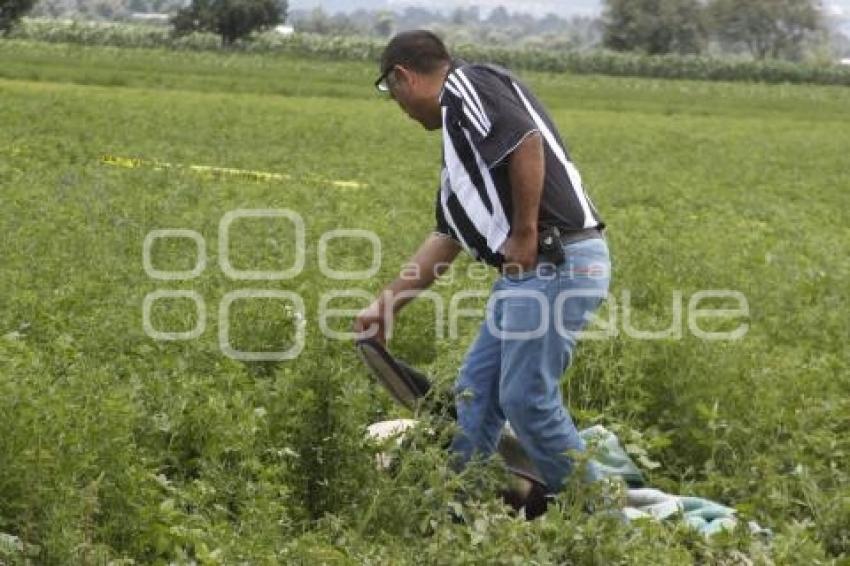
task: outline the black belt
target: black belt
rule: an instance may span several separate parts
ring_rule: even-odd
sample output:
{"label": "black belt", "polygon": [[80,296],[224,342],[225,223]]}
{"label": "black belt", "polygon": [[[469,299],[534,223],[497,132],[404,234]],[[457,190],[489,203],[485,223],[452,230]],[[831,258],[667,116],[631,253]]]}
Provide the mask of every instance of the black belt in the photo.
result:
{"label": "black belt", "polygon": [[567,231],[561,231],[559,238],[562,244],[568,244],[590,239],[599,238],[604,239],[604,232],[596,228],[586,228],[586,229]]}
{"label": "black belt", "polygon": [[560,265],[566,260],[565,253],[562,246],[590,239],[604,238],[603,232],[597,228],[589,228],[577,230],[562,230],[557,227],[545,227],[538,235],[538,257],[544,261],[556,265]]}

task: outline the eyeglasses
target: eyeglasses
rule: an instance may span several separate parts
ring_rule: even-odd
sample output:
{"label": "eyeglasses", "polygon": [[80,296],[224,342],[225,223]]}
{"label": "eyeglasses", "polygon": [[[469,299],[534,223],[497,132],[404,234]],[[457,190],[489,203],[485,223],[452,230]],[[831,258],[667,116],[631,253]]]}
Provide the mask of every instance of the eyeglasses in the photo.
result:
{"label": "eyeglasses", "polygon": [[375,82],[374,85],[376,89],[380,92],[389,92],[389,76],[395,68],[391,68],[383,72]]}

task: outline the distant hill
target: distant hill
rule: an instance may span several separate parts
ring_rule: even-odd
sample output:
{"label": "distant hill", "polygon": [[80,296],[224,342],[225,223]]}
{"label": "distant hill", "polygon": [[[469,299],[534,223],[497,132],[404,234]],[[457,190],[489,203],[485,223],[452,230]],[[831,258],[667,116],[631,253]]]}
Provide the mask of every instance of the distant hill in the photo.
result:
{"label": "distant hill", "polygon": [[[447,12],[459,7],[480,6],[484,11],[504,5],[511,12],[524,12],[540,16],[550,13],[554,13],[561,16],[584,15],[599,15],[602,10],[602,0],[533,0],[529,1],[489,0],[444,0],[438,4],[441,9]],[[290,9],[309,9],[320,7],[329,13],[338,12],[351,12],[359,9],[376,10],[386,9],[391,10],[399,10],[409,6],[418,6],[435,9],[434,3],[414,0],[290,0]],[[849,5],[850,0],[846,0]]]}
{"label": "distant hill", "polygon": [[[458,7],[480,6],[484,11],[500,6],[504,6],[514,12],[524,12],[540,16],[549,12],[568,17],[574,15],[598,15],[602,13],[603,0],[532,0],[528,1],[490,0],[444,0],[438,4],[446,13]],[[434,9],[434,3],[418,0],[290,0],[291,9],[310,9],[321,6],[326,12],[351,12],[359,9],[376,10],[387,9],[391,10],[402,9],[407,6],[419,6]],[[850,23],[850,0],[823,0],[826,11],[832,15],[846,18]]]}
{"label": "distant hill", "polygon": [[[512,12],[525,12],[539,17],[551,13],[568,18],[572,16],[600,16],[603,10],[603,0],[532,0],[528,1],[494,0],[444,0],[439,3],[439,9],[434,3],[421,0],[289,0],[290,9],[296,11],[310,10],[319,7],[329,14],[340,12],[349,13],[362,9],[371,11],[384,10],[400,11],[407,7],[414,6],[423,7],[431,10],[438,9],[448,14],[455,9],[476,6],[480,7],[483,16],[487,15],[488,11],[502,5]],[[850,0],[821,0],[824,11],[834,22],[842,33],[850,37]]]}

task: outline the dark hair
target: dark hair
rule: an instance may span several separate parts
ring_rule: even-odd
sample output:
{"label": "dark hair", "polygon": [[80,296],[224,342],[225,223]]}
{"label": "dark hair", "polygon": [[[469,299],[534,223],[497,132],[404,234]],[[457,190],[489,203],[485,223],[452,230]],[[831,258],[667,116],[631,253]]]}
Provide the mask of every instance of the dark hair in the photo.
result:
{"label": "dark hair", "polygon": [[437,69],[443,64],[451,61],[451,56],[441,39],[435,33],[425,30],[414,30],[399,33],[392,38],[386,47],[381,57],[380,66],[380,73],[386,73],[396,65],[402,65],[418,72],[429,73]]}

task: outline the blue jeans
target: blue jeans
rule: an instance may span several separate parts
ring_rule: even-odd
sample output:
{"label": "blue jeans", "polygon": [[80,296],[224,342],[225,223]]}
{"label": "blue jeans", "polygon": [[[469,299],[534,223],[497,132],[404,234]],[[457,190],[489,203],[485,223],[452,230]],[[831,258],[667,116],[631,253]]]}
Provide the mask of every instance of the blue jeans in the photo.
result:
{"label": "blue jeans", "polygon": [[563,402],[560,384],[561,377],[572,362],[578,334],[586,325],[589,314],[595,311],[608,294],[611,266],[607,242],[603,239],[590,239],[564,245],[566,261],[558,267],[543,263],[535,270],[518,275],[502,276],[493,284],[484,322],[462,365],[455,387],[459,429],[450,446],[461,468],[476,454],[486,457],[494,453],[506,419],[546,482],[550,492],[560,491],[573,466],[567,450],[585,451],[585,446]]}

